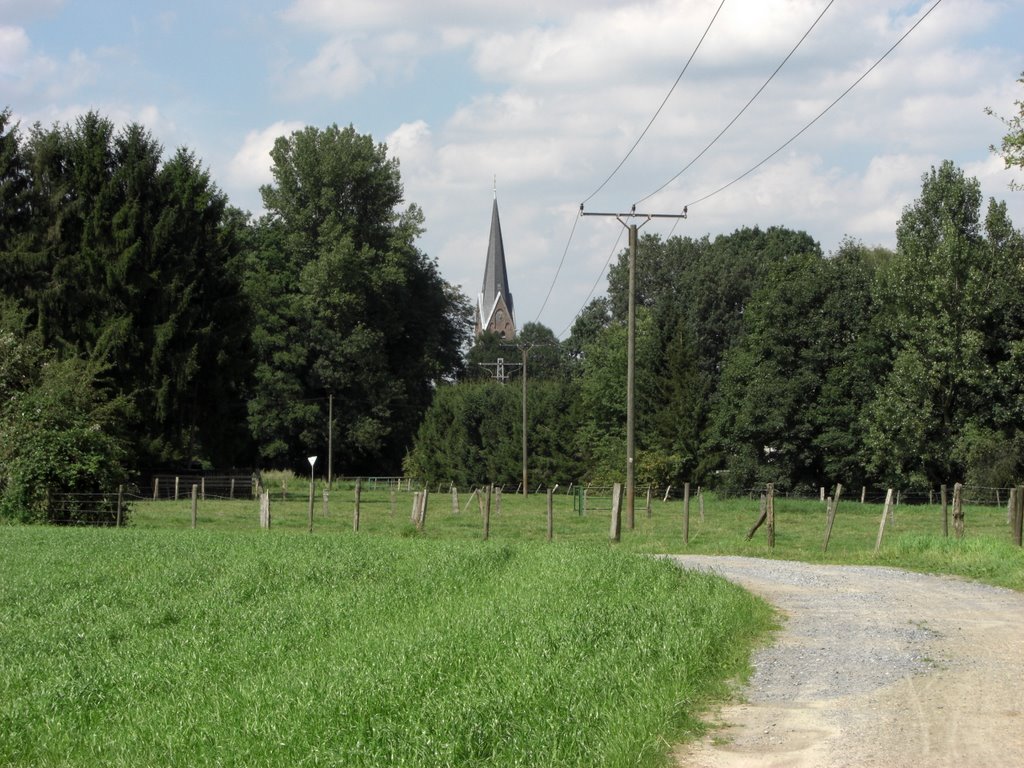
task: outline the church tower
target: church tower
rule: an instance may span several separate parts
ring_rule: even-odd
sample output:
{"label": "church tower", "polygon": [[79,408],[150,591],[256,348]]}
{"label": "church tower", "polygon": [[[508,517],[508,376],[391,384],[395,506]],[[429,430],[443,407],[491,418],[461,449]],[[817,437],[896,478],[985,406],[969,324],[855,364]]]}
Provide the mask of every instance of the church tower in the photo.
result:
{"label": "church tower", "polygon": [[508,279],[496,195],[495,191],[483,286],[478,297],[476,317],[476,336],[478,337],[485,331],[497,332],[501,338],[512,339],[516,333],[513,299],[508,286]]}

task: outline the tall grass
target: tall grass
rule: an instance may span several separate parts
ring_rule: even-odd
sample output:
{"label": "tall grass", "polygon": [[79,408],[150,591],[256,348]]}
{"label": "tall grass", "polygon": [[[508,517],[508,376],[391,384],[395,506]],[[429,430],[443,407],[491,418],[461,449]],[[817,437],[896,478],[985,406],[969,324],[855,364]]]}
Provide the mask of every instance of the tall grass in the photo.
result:
{"label": "tall grass", "polygon": [[[621,548],[640,553],[679,553],[727,554],[836,563],[881,564],[928,572],[958,575],[1024,591],[1024,550],[1012,546],[1005,508],[979,505],[965,506],[966,537],[960,542],[953,537],[952,519],[948,523],[949,535],[944,537],[940,505],[902,504],[895,508],[895,523],[887,523],[880,553],[873,553],[883,506],[851,499],[840,502],[827,553],[823,551],[825,505],[817,501],[776,497],[775,504],[777,527],[775,549],[768,548],[763,527],[749,542],[745,537],[758,515],[758,500],[749,498],[720,498],[705,493],[705,516],[701,522],[697,498],[691,499],[688,544],[683,541],[682,500],[653,500],[648,518],[642,494],[637,499],[633,531],[623,521]],[[493,498],[489,537],[500,542],[544,541],[546,534],[546,496],[506,494],[502,495],[501,512]],[[609,542],[609,498],[591,498],[586,514],[575,508],[573,498],[562,493],[554,497],[555,541],[603,544]],[[432,493],[423,537],[440,540],[480,540],[482,525],[477,501],[465,492],[459,495],[459,512],[453,512],[450,493]],[[393,512],[391,491],[366,487],[361,496],[360,534],[367,535],[400,536],[413,534],[410,516],[412,493],[395,493]],[[258,517],[258,503],[251,501],[208,501],[199,507],[199,526],[204,529],[255,530]],[[323,510],[321,488],[317,487],[314,502],[314,531],[321,535],[352,533],[354,494],[351,487],[337,487],[331,492],[327,514]],[[133,525],[142,528],[186,528],[190,523],[189,501],[173,502],[138,502],[133,513]],[[296,490],[286,501],[272,501],[273,531],[302,531],[308,526],[308,499]],[[308,495],[308,481],[302,484]]]}
{"label": "tall grass", "polygon": [[723,681],[742,674],[751,643],[770,623],[767,606],[723,581],[603,546],[432,540],[426,537],[326,536],[142,529],[129,531],[0,527],[0,764],[13,766],[124,765],[516,766],[655,765],[663,761],[668,744],[699,727],[695,714],[709,696],[723,694]]}

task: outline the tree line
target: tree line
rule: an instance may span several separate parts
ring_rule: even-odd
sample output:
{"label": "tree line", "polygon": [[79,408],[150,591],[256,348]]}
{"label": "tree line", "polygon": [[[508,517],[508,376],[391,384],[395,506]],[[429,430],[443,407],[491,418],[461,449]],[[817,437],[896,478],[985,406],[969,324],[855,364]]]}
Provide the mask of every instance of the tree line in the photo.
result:
{"label": "tree line", "polygon": [[[637,252],[637,481],[664,485],[692,481],[734,492],[772,481],[779,489],[808,492],[833,483],[926,488],[959,480],[992,487],[1017,483],[1024,468],[1024,239],[1008,218],[1005,202],[983,202],[979,184],[949,161],[923,175],[920,197],[905,209],[897,225],[895,250],[867,247],[849,238],[827,255],[809,234],[780,227],[740,229],[715,239],[643,235]],[[547,345],[546,359],[528,367],[529,473],[539,483],[621,480],[625,467],[627,251],[610,271],[608,295],[591,302],[575,321],[570,337],[558,344],[546,328],[526,325],[521,341]],[[492,371],[483,364],[500,355],[518,360],[518,352],[484,336],[470,353],[467,374],[480,380],[441,388],[420,429],[407,469],[434,481],[517,483],[520,470],[520,388],[485,381]]]}
{"label": "tree line", "polygon": [[397,470],[438,380],[458,375],[470,326],[469,302],[441,277],[436,263],[415,246],[424,221],[418,206],[405,204],[397,159],[388,157],[386,147],[349,127],[307,128],[277,140],[272,153],[273,181],[261,189],[266,213],[256,219],[232,206],[191,151],[182,147],[168,156],[153,135],[136,123],[120,129],[93,111],[66,125],[20,127],[7,109],[0,113],[0,515],[22,519],[46,518],[52,493],[111,489],[131,469],[166,467],[296,466],[327,443],[329,402],[333,404],[334,465],[352,473]]}
{"label": "tree line", "polygon": [[[248,466],[300,469],[332,439],[335,474],[408,473],[432,482],[516,482],[521,470],[521,389],[489,381],[498,356],[518,363],[521,351],[486,333],[471,346],[471,303],[415,244],[425,224],[421,209],[405,200],[398,163],[383,145],[349,127],[304,128],[274,142],[270,183],[260,188],[265,212],[257,218],[232,206],[193,152],[182,147],[169,154],[142,125],[121,127],[92,111],[67,124],[21,127],[8,109],[0,112],[0,518],[46,519],[54,493],[109,490],[135,469]],[[733,490],[770,480],[782,489],[814,488],[832,481],[923,486],[959,479],[988,486],[1018,481],[1024,461],[1024,389],[1017,371],[1024,354],[1024,251],[1003,203],[981,200],[979,184],[949,162],[924,175],[921,195],[900,218],[894,252],[846,240],[828,254],[805,232],[744,227],[715,239],[644,236],[639,244],[637,394],[638,480],[663,484],[689,480]],[[531,479],[540,483],[616,480],[624,473],[626,253],[610,271],[608,293],[583,309],[563,342],[543,325],[526,324],[514,342],[528,347],[528,428]],[[1008,164],[1019,165],[1020,122],[1013,118],[1002,151]]]}

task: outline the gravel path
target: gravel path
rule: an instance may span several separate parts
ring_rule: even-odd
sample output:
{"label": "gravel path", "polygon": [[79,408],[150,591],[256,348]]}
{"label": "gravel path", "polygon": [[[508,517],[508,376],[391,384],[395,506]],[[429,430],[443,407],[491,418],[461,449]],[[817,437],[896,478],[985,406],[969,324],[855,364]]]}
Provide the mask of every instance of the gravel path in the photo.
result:
{"label": "gravel path", "polygon": [[725,706],[716,714],[723,727],[678,754],[678,765],[693,768],[739,768],[745,766],[843,766],[899,768],[906,766],[1024,766],[1024,594],[962,580],[866,566],[832,566],[736,557],[674,556],[683,567],[712,570],[767,599],[781,611],[784,625],[770,646],[755,653],[755,674],[741,694],[744,703]]}

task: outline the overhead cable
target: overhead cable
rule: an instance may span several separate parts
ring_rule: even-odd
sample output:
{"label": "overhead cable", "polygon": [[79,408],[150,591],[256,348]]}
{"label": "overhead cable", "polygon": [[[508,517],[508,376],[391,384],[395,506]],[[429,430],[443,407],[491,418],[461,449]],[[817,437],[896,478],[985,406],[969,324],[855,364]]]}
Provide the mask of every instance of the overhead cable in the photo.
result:
{"label": "overhead cable", "polygon": [[556,338],[562,339],[565,334],[570,331],[573,325],[585,309],[589,303],[608,267],[612,258],[618,250],[618,246],[625,228],[620,227],[618,235],[604,264],[601,271],[583,302],[582,306],[575,314],[572,320],[567,327],[557,334]]}
{"label": "overhead cable", "polygon": [[740,110],[712,140],[691,160],[681,170],[652,192],[636,201],[636,205],[642,203],[663,190],[678,178],[694,164],[723,136],[744,113],[759,96],[798,49],[832,6],[835,0],[830,0],[807,30],[767,79]]}
{"label": "overhead cable", "polygon": [[588,202],[604,188],[619,171],[645,136],[657,118],[696,55],[719,13],[724,5],[725,0],[721,0],[719,5],[700,39],[668,92],[643,131],[620,162],[604,181],[588,196],[583,201],[583,205]]}
{"label": "overhead cable", "polygon": [[841,94],[806,125],[789,139],[755,165],[736,178],[713,191],[686,204],[689,208],[718,194],[744,178],[759,168],[788,146],[806,131],[828,112],[863,80],[909,36],[940,4],[943,0],[936,0],[932,6],[876,61]]}

